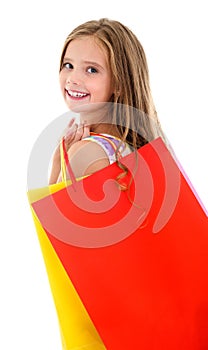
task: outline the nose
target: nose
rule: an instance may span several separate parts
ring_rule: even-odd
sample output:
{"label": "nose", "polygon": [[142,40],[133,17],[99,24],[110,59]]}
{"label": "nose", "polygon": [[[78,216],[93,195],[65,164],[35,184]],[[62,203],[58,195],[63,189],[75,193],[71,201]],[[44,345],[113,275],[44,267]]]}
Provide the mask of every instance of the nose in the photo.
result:
{"label": "nose", "polygon": [[82,82],[82,77],[81,72],[77,69],[72,69],[74,70],[70,71],[67,77],[67,84],[80,85]]}

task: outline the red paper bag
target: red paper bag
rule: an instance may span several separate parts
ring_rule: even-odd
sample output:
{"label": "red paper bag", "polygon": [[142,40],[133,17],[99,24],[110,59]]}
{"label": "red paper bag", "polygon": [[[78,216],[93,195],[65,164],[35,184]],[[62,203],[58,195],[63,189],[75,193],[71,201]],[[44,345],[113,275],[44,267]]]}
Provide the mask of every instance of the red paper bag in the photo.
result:
{"label": "red paper bag", "polygon": [[[208,223],[207,216],[179,167],[160,138],[138,150],[138,164],[129,193],[119,190],[115,180],[121,171],[115,163],[108,167],[72,185],[33,203],[32,206],[59,259],[78,294],[106,348],[110,350],[135,349],[150,350],[185,350],[208,349]],[[136,162],[135,154],[132,153],[121,161],[131,170],[125,181],[130,181]]]}

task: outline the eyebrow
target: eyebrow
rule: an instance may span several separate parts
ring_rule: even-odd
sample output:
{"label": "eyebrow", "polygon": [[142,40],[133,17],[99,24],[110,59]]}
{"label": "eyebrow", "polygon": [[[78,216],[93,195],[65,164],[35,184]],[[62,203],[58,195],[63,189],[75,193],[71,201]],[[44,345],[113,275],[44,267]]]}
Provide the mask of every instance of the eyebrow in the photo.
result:
{"label": "eyebrow", "polygon": [[[84,60],[83,63],[86,64],[87,64],[98,67],[102,69],[104,69],[104,67],[97,62],[88,60]],[[65,62],[66,61],[72,62],[73,64],[73,60],[72,59],[68,57],[64,57],[63,61]]]}

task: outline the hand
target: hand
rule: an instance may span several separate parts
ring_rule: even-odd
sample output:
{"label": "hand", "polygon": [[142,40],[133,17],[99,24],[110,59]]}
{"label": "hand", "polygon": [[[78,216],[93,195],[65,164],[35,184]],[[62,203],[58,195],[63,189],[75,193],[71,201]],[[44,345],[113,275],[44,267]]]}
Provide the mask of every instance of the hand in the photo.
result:
{"label": "hand", "polygon": [[80,123],[79,126],[76,122],[75,124],[75,118],[72,118],[67,127],[64,138],[65,138],[65,144],[67,152],[71,145],[78,141],[82,140],[84,138],[89,136],[90,134],[90,127],[84,122]]}
{"label": "hand", "polygon": [[[68,151],[72,144],[90,135],[90,126],[85,123],[80,123],[80,125],[79,126],[76,122],[75,124],[75,118],[73,118],[69,123],[65,131],[65,137],[64,135],[66,150]],[[57,182],[59,177],[61,168],[60,149],[60,145],[58,145],[55,151],[53,156],[52,167],[50,176],[49,180],[49,184],[52,184]]]}

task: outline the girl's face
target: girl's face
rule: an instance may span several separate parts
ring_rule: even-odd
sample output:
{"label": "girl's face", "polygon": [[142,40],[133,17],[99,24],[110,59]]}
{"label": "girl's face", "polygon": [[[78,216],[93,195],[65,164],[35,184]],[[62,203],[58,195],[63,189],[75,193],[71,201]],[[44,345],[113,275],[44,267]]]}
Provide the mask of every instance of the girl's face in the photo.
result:
{"label": "girl's face", "polygon": [[70,42],[67,48],[60,73],[60,82],[61,90],[67,105],[71,110],[83,104],[106,102],[110,101],[112,95],[114,91],[110,69],[108,62],[107,55],[103,49],[98,45],[92,36],[86,36],[81,38],[75,39]]}

